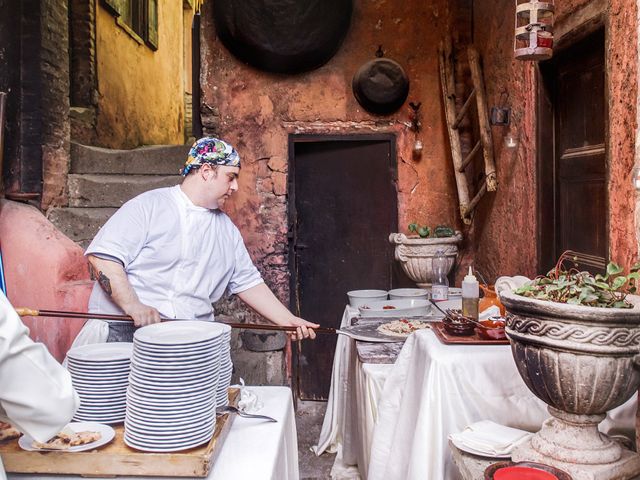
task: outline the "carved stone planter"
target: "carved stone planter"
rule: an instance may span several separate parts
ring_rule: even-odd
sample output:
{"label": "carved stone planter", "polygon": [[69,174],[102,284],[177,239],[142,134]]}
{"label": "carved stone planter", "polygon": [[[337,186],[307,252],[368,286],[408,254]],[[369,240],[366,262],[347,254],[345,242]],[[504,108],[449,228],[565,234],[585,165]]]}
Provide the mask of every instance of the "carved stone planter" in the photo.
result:
{"label": "carved stone planter", "polygon": [[404,271],[410,279],[417,283],[418,287],[430,287],[433,274],[432,261],[435,255],[438,250],[443,250],[447,259],[447,274],[449,273],[455,262],[458,252],[458,245],[462,240],[462,235],[459,231],[454,236],[450,237],[436,238],[423,238],[411,236],[407,236],[401,233],[393,233],[389,235],[389,242],[395,245],[395,259],[399,261]]}
{"label": "carved stone planter", "polygon": [[506,331],[519,372],[530,390],[547,404],[551,418],[545,421],[541,430],[528,442],[515,450],[512,459],[516,461],[535,461],[555,466],[570,473],[574,480],[632,479],[640,473],[640,456],[623,448],[598,430],[598,425],[605,417],[607,411],[621,405],[636,392],[640,383],[640,312],[639,297],[627,296],[636,306],[632,309],[610,309],[578,306],[538,300],[520,296],[510,291],[501,292],[501,300],[508,312]]}

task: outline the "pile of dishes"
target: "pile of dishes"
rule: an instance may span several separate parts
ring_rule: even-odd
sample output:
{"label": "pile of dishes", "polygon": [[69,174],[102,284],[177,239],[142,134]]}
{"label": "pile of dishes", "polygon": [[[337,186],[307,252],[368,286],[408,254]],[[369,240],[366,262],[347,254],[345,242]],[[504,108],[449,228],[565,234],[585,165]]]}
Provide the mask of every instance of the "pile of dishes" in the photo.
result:
{"label": "pile of dishes", "polygon": [[210,440],[215,428],[216,418],[217,379],[223,379],[220,358],[224,351],[223,345],[228,344],[227,337],[230,333],[230,326],[213,322],[178,321],[155,324],[138,329],[134,335],[133,353],[129,385],[126,397],[126,412],[124,442],[130,447],[145,451],[156,452],[178,451],[195,447]]}
{"label": "pile of dishes", "polygon": [[221,346],[220,359],[220,369],[219,376],[217,380],[216,403],[217,407],[227,406],[229,402],[228,393],[228,389],[230,385],[233,370],[233,366],[230,353],[231,328],[230,328],[223,333],[224,338]]}
{"label": "pile of dishes", "polygon": [[129,343],[105,343],[85,345],[71,349],[67,354],[67,368],[71,375],[73,385],[80,398],[80,405],[73,419],[77,421],[117,424],[125,421],[126,395],[133,345]]}

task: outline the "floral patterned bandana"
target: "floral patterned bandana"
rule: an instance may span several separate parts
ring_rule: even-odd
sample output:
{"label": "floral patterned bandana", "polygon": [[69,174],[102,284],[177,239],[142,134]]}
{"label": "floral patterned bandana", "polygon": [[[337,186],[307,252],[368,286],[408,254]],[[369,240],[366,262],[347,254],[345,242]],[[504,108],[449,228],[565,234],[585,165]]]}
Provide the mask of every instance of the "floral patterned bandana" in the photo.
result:
{"label": "floral patterned bandana", "polygon": [[205,163],[216,165],[225,165],[229,166],[240,167],[240,157],[234,148],[225,142],[216,138],[210,137],[205,137],[196,141],[191,148],[184,166],[181,171],[182,176],[186,176],[192,168],[201,166]]}

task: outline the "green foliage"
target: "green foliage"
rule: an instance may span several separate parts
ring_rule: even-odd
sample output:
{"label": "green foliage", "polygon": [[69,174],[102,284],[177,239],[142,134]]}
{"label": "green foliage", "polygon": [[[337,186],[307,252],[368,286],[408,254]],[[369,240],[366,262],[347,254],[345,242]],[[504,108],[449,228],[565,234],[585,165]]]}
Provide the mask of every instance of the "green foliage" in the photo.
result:
{"label": "green foliage", "polygon": [[[408,225],[408,230],[418,235],[422,238],[427,238],[431,236],[431,228],[425,225],[419,225],[416,221]],[[451,228],[445,225],[437,225],[433,231],[433,237],[438,238],[451,237],[455,235],[455,231]]]}
{"label": "green foliage", "polygon": [[[561,256],[556,265],[548,274],[537,278],[532,282],[517,289],[514,293],[527,297],[563,303],[596,307],[611,308],[632,308],[632,304],[625,300],[626,295],[637,291],[640,278],[640,262],[632,266],[628,275],[624,275],[623,268],[612,262],[608,264],[604,275],[600,274],[593,275],[589,272],[577,270],[575,263],[576,259],[565,252]],[[571,259],[575,265],[567,271],[563,269],[563,263]]]}

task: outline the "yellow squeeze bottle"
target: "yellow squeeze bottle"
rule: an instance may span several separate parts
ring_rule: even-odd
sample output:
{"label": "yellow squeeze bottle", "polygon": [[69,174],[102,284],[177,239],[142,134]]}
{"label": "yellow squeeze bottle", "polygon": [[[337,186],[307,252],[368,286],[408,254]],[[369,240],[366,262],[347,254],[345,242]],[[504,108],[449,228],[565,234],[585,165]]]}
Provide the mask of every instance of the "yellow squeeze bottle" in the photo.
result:
{"label": "yellow squeeze bottle", "polygon": [[471,266],[469,266],[468,274],[464,278],[462,284],[462,311],[463,315],[474,319],[477,321],[479,317],[479,283],[473,274]]}

